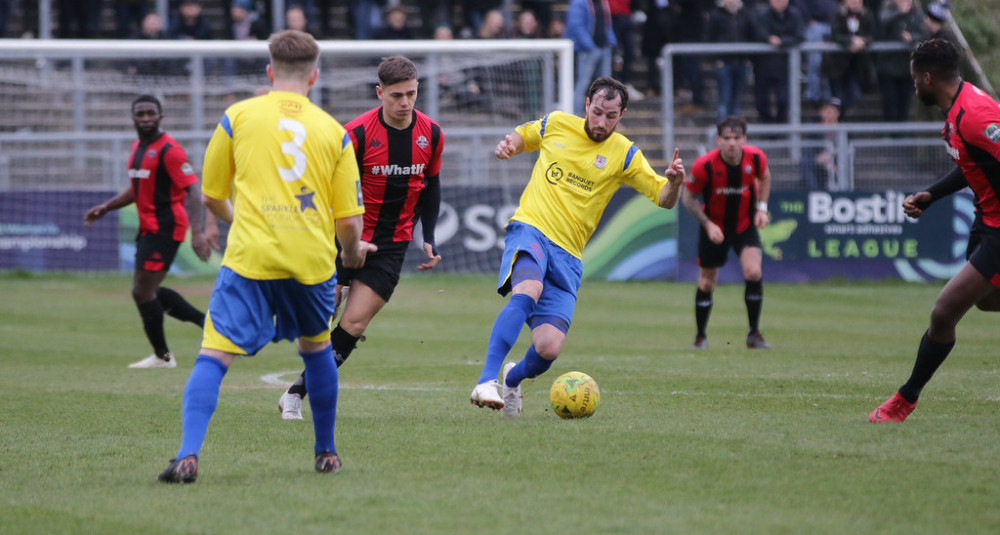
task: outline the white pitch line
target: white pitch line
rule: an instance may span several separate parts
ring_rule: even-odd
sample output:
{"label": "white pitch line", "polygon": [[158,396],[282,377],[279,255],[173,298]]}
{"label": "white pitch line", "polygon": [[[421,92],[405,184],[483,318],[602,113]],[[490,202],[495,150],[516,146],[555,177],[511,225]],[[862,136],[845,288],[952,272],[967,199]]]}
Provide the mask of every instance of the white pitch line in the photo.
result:
{"label": "white pitch line", "polygon": [[[357,385],[346,383],[341,383],[338,388],[350,390],[402,391],[451,391],[457,389],[435,387],[413,386],[375,385]],[[298,376],[302,372],[299,370],[283,371],[264,375],[259,378],[266,384],[277,386],[285,389],[293,383],[282,379],[283,376],[291,375]]]}

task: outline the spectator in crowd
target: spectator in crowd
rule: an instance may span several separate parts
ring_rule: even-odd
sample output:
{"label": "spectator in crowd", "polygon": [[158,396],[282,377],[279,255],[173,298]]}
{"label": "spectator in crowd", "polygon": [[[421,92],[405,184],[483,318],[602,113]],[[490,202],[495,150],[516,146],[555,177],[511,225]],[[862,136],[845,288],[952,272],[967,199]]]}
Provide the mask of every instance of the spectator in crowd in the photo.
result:
{"label": "spectator in crowd", "polygon": [[[798,4],[803,12],[806,22],[805,41],[811,43],[818,43],[830,41],[831,36],[831,19],[837,8],[837,0],[798,0]],[[822,75],[822,66],[823,54],[819,52],[811,52],[806,55],[806,88],[804,96],[806,103],[817,106],[825,99],[830,97],[829,79]]]}
{"label": "spectator in crowd", "polygon": [[404,8],[400,5],[396,5],[388,8],[385,17],[385,25],[381,28],[375,31],[373,38],[381,40],[407,40],[415,38],[413,32],[407,25],[408,16]]}
{"label": "spectator in crowd", "polygon": [[227,29],[226,38],[233,40],[266,40],[270,34],[269,23],[255,11],[251,0],[232,0],[230,6],[230,19],[232,23]]}
{"label": "spectator in crowd", "polygon": [[[178,74],[183,71],[177,61],[165,58],[149,59],[132,59],[126,69],[127,73],[131,75],[163,75]],[[166,31],[161,17],[157,12],[151,11],[145,15],[139,31],[130,37],[141,40],[153,40],[168,39],[169,35]]]}
{"label": "spectator in crowd", "polygon": [[293,5],[285,11],[285,29],[296,30],[312,34],[311,33],[308,28],[309,24],[305,10],[300,5]]}
{"label": "spectator in crowd", "polygon": [[[58,19],[57,36],[61,38],[92,39],[99,37],[99,27],[101,0],[58,0]],[[29,0],[26,4],[35,3]]]}
{"label": "spectator in crowd", "polygon": [[910,53],[928,35],[923,20],[924,16],[914,5],[914,0],[887,0],[880,13],[882,33],[881,41],[900,42],[908,46],[907,51],[893,52],[881,52],[876,59],[876,67],[881,95],[883,119],[888,122],[903,122],[909,119],[911,101],[914,93],[913,82],[909,69]]}
{"label": "spectator in crowd", "polygon": [[[753,13],[743,5],[742,0],[721,0],[719,6],[709,14],[706,38],[706,42],[729,43],[751,42],[757,40]],[[747,82],[747,57],[729,54],[716,59],[717,89],[718,93],[717,118],[720,122],[727,117],[740,115],[740,104]]]}
{"label": "spectator in crowd", "polygon": [[145,16],[149,10],[148,0],[113,0],[116,23],[116,37],[120,39],[126,39],[132,36],[138,32]]}
{"label": "spectator in crowd", "polygon": [[[714,4],[713,0],[670,0],[670,6],[673,11],[671,34],[673,41],[680,43],[694,43],[703,41],[709,12]],[[693,55],[682,55],[675,58],[675,81],[680,81],[682,87],[686,87],[691,95],[691,101],[680,111],[685,112],[702,112],[705,107],[701,56]]]}
{"label": "spectator in crowd", "polygon": [[463,20],[463,27],[460,33],[461,38],[470,38],[477,36],[488,12],[500,6],[500,0],[462,0],[461,5]]}
{"label": "spectator in crowd", "polygon": [[594,78],[611,75],[612,51],[617,44],[611,22],[608,0],[570,0],[567,11],[566,36],[573,41],[576,64],[576,78],[574,88],[574,113],[583,114],[585,94]]}
{"label": "spectator in crowd", "polygon": [[609,0],[609,5],[612,21],[612,27],[618,43],[615,64],[621,63],[617,78],[625,84],[631,100],[636,101],[642,100],[645,96],[632,85],[631,78],[636,52],[636,30],[634,25],[630,0]]}
{"label": "spectator in crowd", "polygon": [[945,27],[950,11],[950,4],[948,0],[934,0],[927,4],[924,10],[924,21],[928,31],[928,39],[936,38],[943,39],[951,42],[957,46],[958,40],[955,34],[950,30]]}
{"label": "spectator in crowd", "polygon": [[863,90],[870,88],[875,81],[874,65],[868,51],[868,47],[875,38],[875,18],[863,5],[862,0],[844,0],[842,5],[834,14],[831,25],[831,40],[841,47],[844,51],[828,53],[824,58],[824,71],[830,80],[832,95],[841,100],[841,118],[846,117],[852,105],[860,99]]}
{"label": "spectator in crowd", "polygon": [[[761,122],[768,123],[788,123],[789,89],[789,72],[788,55],[783,51],[775,53],[758,55],[754,60],[755,86],[755,98],[756,106]],[[793,6],[789,6],[789,0],[769,0],[769,7],[761,12],[756,25],[759,39],[780,50],[799,45],[803,41],[805,28],[801,13]],[[771,100],[772,94],[775,100],[773,109]]]}
{"label": "spectator in crowd", "polygon": [[213,32],[209,23],[202,15],[202,6],[199,0],[182,0],[179,9],[179,14],[176,20],[172,23],[168,32],[172,38],[176,39],[193,40],[206,40],[214,38]]}
{"label": "spectator in crowd", "polygon": [[487,11],[477,33],[477,37],[481,39],[502,39],[506,38],[506,33],[504,29],[504,16],[500,10],[495,9]]}
{"label": "spectator in crowd", "polygon": [[375,32],[379,30],[382,26],[382,20],[380,7],[385,1],[371,0],[351,0],[349,4],[350,17],[348,18],[352,21],[354,38],[360,40],[367,40],[375,38]]}
{"label": "spectator in crowd", "polygon": [[[267,40],[270,34],[270,29],[266,20],[260,17],[253,7],[251,0],[232,0],[230,7],[230,18],[231,22],[226,33],[226,38],[233,40]],[[226,74],[233,75],[263,74],[267,63],[262,58],[242,57],[224,59]]]}
{"label": "spectator in crowd", "polygon": [[[804,186],[808,191],[821,190],[828,190],[836,184],[836,173],[837,169],[836,154],[836,131],[830,130],[821,134],[810,136],[806,138],[820,142],[818,146],[811,145],[803,150],[799,162],[800,173]],[[839,124],[840,110],[840,100],[836,98],[830,98],[821,105],[819,111],[820,123],[831,127]]]}
{"label": "spectator in crowd", "polygon": [[566,33],[566,24],[563,18],[556,16],[551,19],[551,21],[548,27],[548,38],[555,39],[564,38]]}
{"label": "spectator in crowd", "polygon": [[553,17],[553,6],[554,0],[523,0],[520,2],[522,11],[531,11],[535,16],[538,22],[541,37],[557,38],[557,36],[552,35],[551,31],[553,23],[558,19]]}
{"label": "spectator in crowd", "polygon": [[[285,0],[286,9],[285,14],[285,29],[297,29],[315,35],[319,30],[319,24],[316,23],[318,16],[315,0]],[[288,14],[290,10],[297,7],[302,11],[301,21],[296,21],[296,27],[289,26],[288,18]],[[297,27],[299,23],[305,24],[302,28]]]}
{"label": "spectator in crowd", "polygon": [[512,34],[513,38],[527,39],[542,38],[541,28],[534,12],[530,10],[522,10],[518,15],[516,19]]}
{"label": "spectator in crowd", "polygon": [[[437,80],[440,87],[440,98],[443,106],[453,106],[465,111],[480,111],[489,109],[492,103],[489,95],[483,91],[481,77],[482,69],[478,67],[463,69],[457,71],[439,74]],[[437,27],[434,33],[434,40],[453,40],[454,36],[451,28],[445,24]]]}
{"label": "spectator in crowd", "polygon": [[[671,2],[667,0],[647,0],[643,12],[646,18],[642,26],[640,44],[640,51],[646,62],[646,81],[645,96],[655,96],[661,94],[661,72],[659,63],[662,49],[667,42],[672,32],[673,20],[673,12],[670,8]],[[674,56],[675,63],[685,56]]]}

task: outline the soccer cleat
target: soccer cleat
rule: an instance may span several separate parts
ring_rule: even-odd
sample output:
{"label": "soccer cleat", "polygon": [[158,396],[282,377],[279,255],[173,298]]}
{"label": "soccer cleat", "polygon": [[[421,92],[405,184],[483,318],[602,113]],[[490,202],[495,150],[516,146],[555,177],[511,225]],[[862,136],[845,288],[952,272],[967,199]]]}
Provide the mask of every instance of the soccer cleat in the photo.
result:
{"label": "soccer cleat", "polygon": [[166,483],[195,483],[198,474],[197,457],[193,454],[179,459],[172,459],[167,469],[158,475],[158,481]]}
{"label": "soccer cleat", "polygon": [[772,347],[764,339],[759,331],[756,331],[748,333],[746,342],[748,348],[753,349],[769,349]]}
{"label": "soccer cleat", "polygon": [[335,473],[339,471],[342,465],[342,461],[340,460],[339,456],[328,451],[323,451],[316,456],[315,463],[315,468],[317,472],[324,473]]}
{"label": "soccer cleat", "polygon": [[907,402],[897,391],[894,395],[872,412],[869,416],[869,421],[873,423],[885,423],[889,422],[896,423],[902,423],[915,408],[917,402],[911,403]]}
{"label": "soccer cleat", "polygon": [[516,417],[522,412],[522,401],[523,399],[520,384],[516,387],[508,387],[506,384],[506,378],[511,369],[517,365],[513,362],[509,362],[503,367],[502,398],[503,402],[502,413],[504,417]]}
{"label": "soccer cleat", "polygon": [[163,359],[154,354],[151,355],[146,358],[131,364],[127,367],[137,369],[160,368],[175,368],[177,365],[175,357],[171,353],[167,353]]}
{"label": "soccer cleat", "polygon": [[708,342],[706,336],[698,335],[695,339],[692,349],[697,350],[708,350]]}
{"label": "soccer cleat", "polygon": [[295,394],[285,391],[279,399],[278,406],[280,412],[283,420],[302,420],[302,397],[297,394]]}
{"label": "soccer cleat", "polygon": [[470,398],[470,403],[479,407],[486,407],[495,410],[501,410],[504,406],[504,402],[498,392],[498,384],[496,380],[492,380],[477,385],[472,392]]}

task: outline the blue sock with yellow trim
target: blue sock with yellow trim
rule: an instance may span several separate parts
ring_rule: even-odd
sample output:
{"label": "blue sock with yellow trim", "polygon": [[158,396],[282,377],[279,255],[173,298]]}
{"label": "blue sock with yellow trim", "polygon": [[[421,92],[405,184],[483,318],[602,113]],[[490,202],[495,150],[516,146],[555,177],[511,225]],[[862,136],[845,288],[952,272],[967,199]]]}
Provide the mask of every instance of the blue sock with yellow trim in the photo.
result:
{"label": "blue sock with yellow trim", "polygon": [[198,456],[207,431],[210,419],[216,409],[221,382],[229,368],[218,359],[201,354],[197,358],[185,387],[182,408],[182,440],[176,458],[180,459],[191,454]]}
{"label": "blue sock with yellow trim", "polygon": [[324,349],[311,353],[299,353],[305,363],[305,385],[309,395],[309,400],[312,413],[315,436],[315,454],[325,451],[336,453],[334,438],[335,417],[339,385],[338,373],[331,345]]}
{"label": "blue sock with yellow trim", "polygon": [[491,380],[496,380],[500,369],[508,353],[520,334],[522,327],[534,308],[536,303],[531,297],[525,294],[514,294],[499,314],[494,324],[489,341],[482,374],[477,384],[481,384]]}

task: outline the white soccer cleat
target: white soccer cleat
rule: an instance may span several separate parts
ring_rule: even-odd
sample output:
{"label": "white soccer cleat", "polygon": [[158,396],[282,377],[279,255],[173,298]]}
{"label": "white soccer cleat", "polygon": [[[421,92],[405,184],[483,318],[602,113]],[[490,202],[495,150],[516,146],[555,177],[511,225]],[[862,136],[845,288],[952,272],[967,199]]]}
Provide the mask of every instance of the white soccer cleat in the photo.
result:
{"label": "white soccer cleat", "polygon": [[163,359],[154,354],[151,355],[137,362],[131,364],[127,367],[135,369],[162,368],[176,368],[177,365],[175,357],[171,353],[167,353]]}
{"label": "white soccer cleat", "polygon": [[504,402],[498,392],[499,383],[495,380],[491,380],[477,385],[472,392],[470,398],[470,402],[476,406],[489,408],[495,410],[501,410],[504,406]]}
{"label": "white soccer cleat", "polygon": [[502,393],[503,405],[502,412],[503,416],[512,418],[518,416],[522,410],[522,394],[520,384],[516,387],[508,387],[506,384],[506,378],[511,369],[517,365],[513,362],[508,362],[503,369]]}
{"label": "white soccer cleat", "polygon": [[302,398],[297,394],[293,394],[286,391],[282,395],[279,400],[278,407],[283,420],[302,420]]}

